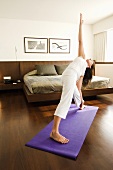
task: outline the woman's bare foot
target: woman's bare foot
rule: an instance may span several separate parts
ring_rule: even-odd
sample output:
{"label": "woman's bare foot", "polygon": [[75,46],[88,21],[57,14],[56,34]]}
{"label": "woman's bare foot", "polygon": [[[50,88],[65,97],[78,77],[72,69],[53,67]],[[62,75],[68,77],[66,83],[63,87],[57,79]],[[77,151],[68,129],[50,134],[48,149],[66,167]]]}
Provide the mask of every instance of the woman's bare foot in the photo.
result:
{"label": "woman's bare foot", "polygon": [[80,108],[80,110],[82,110],[87,106],[83,104]]}
{"label": "woman's bare foot", "polygon": [[51,138],[56,141],[60,143],[65,144],[69,142],[69,139],[66,138],[58,133],[54,132],[56,133],[52,132],[51,131],[50,138]]}

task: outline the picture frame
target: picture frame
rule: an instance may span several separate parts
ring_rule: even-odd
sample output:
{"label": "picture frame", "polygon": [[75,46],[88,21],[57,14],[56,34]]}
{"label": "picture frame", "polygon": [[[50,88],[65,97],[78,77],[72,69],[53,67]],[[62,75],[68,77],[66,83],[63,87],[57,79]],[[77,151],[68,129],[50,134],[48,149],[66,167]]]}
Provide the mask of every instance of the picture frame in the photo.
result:
{"label": "picture frame", "polygon": [[46,38],[38,38],[28,37],[24,37],[24,52],[27,53],[47,53],[48,51],[48,39]]}
{"label": "picture frame", "polygon": [[70,53],[70,39],[65,39],[53,38],[49,38],[49,53]]}

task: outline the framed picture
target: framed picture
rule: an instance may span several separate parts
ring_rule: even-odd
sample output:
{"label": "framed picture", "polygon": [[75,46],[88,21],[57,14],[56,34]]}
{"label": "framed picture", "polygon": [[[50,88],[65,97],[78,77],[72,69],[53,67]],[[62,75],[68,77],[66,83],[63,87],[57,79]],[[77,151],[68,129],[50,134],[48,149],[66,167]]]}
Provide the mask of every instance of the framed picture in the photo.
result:
{"label": "framed picture", "polygon": [[54,38],[50,38],[49,41],[49,53],[70,53],[70,39],[62,39]]}
{"label": "framed picture", "polygon": [[48,39],[46,38],[36,38],[28,37],[24,37],[24,49],[25,53],[47,53],[48,51]]}

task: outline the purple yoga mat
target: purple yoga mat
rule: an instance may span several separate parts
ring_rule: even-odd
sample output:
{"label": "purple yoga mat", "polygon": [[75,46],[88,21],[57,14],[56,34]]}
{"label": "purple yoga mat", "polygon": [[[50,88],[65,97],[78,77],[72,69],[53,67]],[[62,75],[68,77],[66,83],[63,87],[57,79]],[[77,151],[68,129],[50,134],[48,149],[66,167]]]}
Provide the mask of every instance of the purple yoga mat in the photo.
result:
{"label": "purple yoga mat", "polygon": [[70,140],[69,143],[65,144],[62,144],[57,142],[53,140],[48,136],[50,136],[51,128],[52,130],[53,121],[52,121],[42,130],[32,139],[26,144],[26,146],[41,150],[56,154],[67,158],[74,159],[74,161],[77,157],[82,146],[86,136],[93,121],[95,116],[98,109],[98,107],[90,106],[85,106],[87,107],[82,110],[79,110],[73,103],[70,108],[66,119],[62,119],[59,129],[61,134],[63,135]]}

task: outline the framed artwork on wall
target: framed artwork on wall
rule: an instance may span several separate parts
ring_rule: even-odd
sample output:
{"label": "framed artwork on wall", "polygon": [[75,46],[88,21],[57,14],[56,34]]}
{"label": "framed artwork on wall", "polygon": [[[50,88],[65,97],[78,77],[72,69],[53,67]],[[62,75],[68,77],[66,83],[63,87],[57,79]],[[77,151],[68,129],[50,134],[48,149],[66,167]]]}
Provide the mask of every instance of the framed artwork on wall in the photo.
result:
{"label": "framed artwork on wall", "polygon": [[27,53],[47,53],[48,51],[48,39],[46,38],[36,38],[28,37],[24,37],[24,52]]}
{"label": "framed artwork on wall", "polygon": [[62,39],[54,38],[50,38],[49,41],[49,53],[70,53],[70,39]]}

